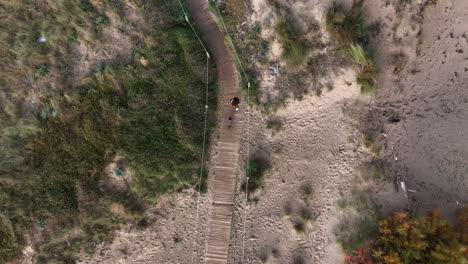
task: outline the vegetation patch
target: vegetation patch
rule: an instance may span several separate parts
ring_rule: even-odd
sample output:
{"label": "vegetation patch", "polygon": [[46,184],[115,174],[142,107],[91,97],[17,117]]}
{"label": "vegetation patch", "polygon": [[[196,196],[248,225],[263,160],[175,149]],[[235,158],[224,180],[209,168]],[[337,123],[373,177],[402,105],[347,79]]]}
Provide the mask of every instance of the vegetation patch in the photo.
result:
{"label": "vegetation patch", "polygon": [[306,202],[312,197],[313,193],[313,189],[311,185],[307,183],[303,185],[302,185],[300,189],[300,192],[302,196],[302,199],[305,203]]}
{"label": "vegetation patch", "polygon": [[273,133],[276,133],[280,131],[282,127],[282,122],[280,118],[278,117],[272,117],[267,120],[266,127],[271,130],[272,130]]}
{"label": "vegetation patch", "polygon": [[[364,246],[352,253],[346,256],[345,263],[349,264],[366,263],[438,263],[466,263],[467,259],[466,246],[461,243],[465,242],[459,238],[461,238],[441,215],[439,210],[434,210],[430,215],[414,218],[410,218],[407,213],[400,212],[379,222],[378,232],[375,237]],[[466,208],[459,214],[459,219],[465,219],[464,223],[460,221],[457,225],[466,227],[466,212]],[[463,213],[465,218],[460,217]]]}
{"label": "vegetation patch", "polygon": [[303,219],[299,218],[298,218],[294,220],[293,225],[295,231],[299,234],[303,234],[305,230],[305,223]]}
{"label": "vegetation patch", "polygon": [[376,79],[377,70],[372,58],[372,53],[369,46],[370,28],[364,21],[362,11],[362,1],[359,1],[353,4],[352,8],[348,11],[345,10],[342,5],[335,3],[328,11],[326,15],[326,25],[327,29],[337,40],[339,44],[348,56],[358,67],[357,82],[361,87],[361,92],[364,94],[371,94],[375,92],[376,86]]}
{"label": "vegetation patch", "polygon": [[4,215],[0,214],[0,261],[5,262],[17,254],[19,250],[19,245],[18,245],[16,236],[14,232],[13,227],[10,221]]}
{"label": "vegetation patch", "polygon": [[275,26],[275,31],[281,42],[283,46],[282,57],[286,62],[290,66],[294,68],[298,68],[304,65],[308,56],[308,53],[311,47],[311,43],[307,39],[305,33],[302,29],[298,23],[293,17],[289,15],[285,15]]}
{"label": "vegetation patch", "polygon": [[246,167],[246,176],[249,177],[248,186],[246,186],[246,182],[242,185],[242,190],[246,190],[246,187],[248,193],[252,192],[261,187],[263,177],[266,172],[271,166],[270,162],[267,158],[262,156],[258,154],[254,154],[248,161]]}
{"label": "vegetation patch", "polygon": [[[205,55],[190,27],[179,16],[180,8],[177,1],[143,1],[145,15],[158,19],[148,19],[153,33],[145,32],[129,52],[133,56],[113,63],[102,63],[95,72],[73,85],[59,76],[66,76],[64,69],[72,66],[72,45],[78,42],[92,46],[100,42],[101,29],[115,25],[115,20],[122,18],[123,1],[105,2],[95,5],[95,1],[28,1],[20,6],[10,1],[1,1],[0,9],[10,20],[0,17],[0,54],[6,59],[1,61],[0,126],[0,262],[6,262],[18,253],[25,242],[22,237],[28,232],[41,232],[42,240],[35,245],[38,263],[74,263],[76,251],[92,252],[97,244],[112,238],[112,231],[128,220],[144,227],[141,215],[147,204],[157,199],[160,194],[196,185],[198,180],[203,133],[206,78]],[[8,87],[24,85],[24,71],[28,77],[35,76],[41,87],[40,100],[36,109],[25,104],[28,89],[14,91]],[[109,172],[113,178],[127,178],[131,172],[132,180],[124,191],[106,187]],[[216,109],[215,69],[210,67],[209,102],[211,112]],[[126,217],[110,212],[111,204],[123,204]],[[115,161],[116,155],[125,159],[125,166],[119,166],[107,172],[108,165]],[[210,111],[209,121],[210,132],[215,122]],[[146,66],[139,62],[145,57]],[[104,7],[106,16],[100,13]]]}
{"label": "vegetation patch", "polygon": [[360,168],[360,174],[364,181],[370,181],[377,182],[383,180],[384,174],[384,164],[382,160],[380,159],[374,159],[369,162],[363,164]]}

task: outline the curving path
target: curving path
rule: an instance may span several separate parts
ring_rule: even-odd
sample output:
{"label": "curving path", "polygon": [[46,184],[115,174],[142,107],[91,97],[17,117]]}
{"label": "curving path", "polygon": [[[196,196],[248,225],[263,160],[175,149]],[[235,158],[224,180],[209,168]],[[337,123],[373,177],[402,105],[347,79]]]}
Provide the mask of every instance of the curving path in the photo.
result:
{"label": "curving path", "polygon": [[[208,9],[208,4],[207,0],[188,0],[189,6],[194,20],[204,42],[215,61],[218,74],[219,98],[221,102],[218,109],[221,123],[220,134],[217,144],[216,149],[217,154],[214,161],[213,175],[210,180],[209,189],[211,204],[210,215],[208,221],[208,227],[207,246],[205,254],[205,263],[227,263],[228,252],[232,218],[233,214],[235,190],[238,167],[238,160],[243,121],[243,110],[242,105],[238,112],[230,105],[229,100],[236,96],[241,98],[240,91],[239,75],[232,60],[232,55],[229,48],[225,43],[224,35],[218,26],[214,17]],[[233,117],[233,126],[228,128],[227,121],[229,117]]]}

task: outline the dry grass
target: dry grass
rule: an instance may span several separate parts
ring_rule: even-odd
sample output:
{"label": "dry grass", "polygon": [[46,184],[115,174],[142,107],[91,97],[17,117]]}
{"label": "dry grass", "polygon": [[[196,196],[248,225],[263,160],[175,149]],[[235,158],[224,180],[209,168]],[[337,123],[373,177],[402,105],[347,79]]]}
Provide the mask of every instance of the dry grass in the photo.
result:
{"label": "dry grass", "polygon": [[289,14],[283,14],[282,19],[277,23],[275,27],[275,31],[280,40],[282,44],[282,57],[285,62],[294,69],[297,69],[304,65],[307,59],[309,51],[311,47],[311,43],[306,37],[305,33],[297,21]]}
{"label": "dry grass", "polygon": [[337,39],[339,44],[352,61],[356,64],[358,69],[357,78],[357,82],[361,87],[361,92],[364,94],[374,94],[376,89],[376,79],[377,71],[375,63],[373,62],[369,45],[370,27],[364,23],[361,7],[361,0],[353,5],[352,10],[347,11],[340,5],[335,3],[329,10],[326,15],[326,26],[328,31]]}

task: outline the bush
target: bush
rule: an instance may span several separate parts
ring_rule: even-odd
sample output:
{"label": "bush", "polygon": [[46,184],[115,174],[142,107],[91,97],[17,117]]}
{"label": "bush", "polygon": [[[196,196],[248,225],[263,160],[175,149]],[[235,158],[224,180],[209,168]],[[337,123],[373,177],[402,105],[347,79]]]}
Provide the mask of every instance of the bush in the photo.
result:
{"label": "bush", "polygon": [[361,5],[362,0],[352,5],[354,6],[347,13],[340,4],[335,3],[328,11],[326,15],[326,25],[327,29],[338,41],[341,47],[350,58],[358,67],[357,78],[357,82],[361,87],[361,92],[364,94],[371,94],[375,92],[376,88],[376,81],[375,77],[377,73],[376,67],[372,59],[371,52],[369,46],[370,27],[365,24],[362,16]]}
{"label": "bush", "polygon": [[369,257],[366,247],[357,250],[355,254],[347,256],[348,263],[364,263],[362,262],[350,262],[360,255],[378,263],[404,264],[408,263],[434,263],[455,264],[466,263],[468,259],[466,246],[462,245],[457,239],[456,234],[446,220],[440,214],[440,210],[434,210],[432,213],[426,216],[415,218],[409,218],[407,213],[400,212],[381,221],[379,225],[378,235],[374,241],[369,244],[372,251],[372,257]]}
{"label": "bush", "polygon": [[456,239],[455,234],[446,219],[442,218],[439,210],[434,210],[430,215],[413,219],[409,218],[407,213],[397,213],[393,216],[381,221],[379,228],[379,236],[377,240],[378,245],[375,251],[374,255],[377,259],[382,260],[388,263],[453,263],[461,263],[466,260],[466,249]]}
{"label": "bush", "polygon": [[14,234],[13,228],[10,221],[4,215],[0,213],[0,261],[5,262],[7,261],[17,254],[18,250],[19,250],[15,233]]}
{"label": "bush", "polygon": [[[258,156],[254,156],[249,159],[247,164],[246,171],[246,176],[249,177],[249,180],[247,188],[248,193],[249,193],[255,190],[261,186],[262,179],[265,173],[270,167],[270,163],[266,158]],[[242,187],[243,190],[245,190],[246,184],[245,182]]]}
{"label": "bush", "polygon": [[305,224],[303,220],[301,219],[296,219],[293,226],[296,232],[300,234],[303,234],[305,229]]}
{"label": "bush", "polygon": [[305,63],[308,53],[311,47],[310,43],[305,36],[305,32],[301,28],[297,21],[290,16],[286,15],[283,19],[279,21],[275,27],[275,31],[279,38],[282,43],[283,47],[282,57],[288,64],[294,68],[297,68],[301,66]]}
{"label": "bush", "polygon": [[303,200],[306,201],[312,196],[313,192],[312,186],[309,184],[305,184],[301,186],[300,191],[301,195]]}
{"label": "bush", "polygon": [[310,221],[312,218],[312,213],[310,209],[306,207],[302,207],[300,212],[301,218],[305,221]]}
{"label": "bush", "polygon": [[459,241],[464,244],[468,244],[468,206],[465,206],[457,212],[457,219],[458,223],[457,230],[457,235],[458,241]]}
{"label": "bush", "polygon": [[96,16],[95,23],[98,26],[100,26],[108,23],[108,21],[106,17],[101,15],[97,17]]}
{"label": "bush", "polygon": [[40,64],[37,68],[37,69],[36,73],[41,76],[45,76],[49,73],[49,69],[48,69],[47,65],[43,64]]}
{"label": "bush", "polygon": [[369,56],[364,50],[361,45],[357,44],[351,44],[347,50],[349,55],[353,61],[353,62],[357,64],[359,68],[358,69],[357,83],[361,85],[361,92],[364,94],[369,94],[375,92],[376,86],[376,82],[375,78],[376,72],[376,68],[374,63]]}
{"label": "bush", "polygon": [[363,17],[360,3],[354,3],[350,11],[346,11],[341,5],[335,2],[331,8],[327,12],[325,20],[326,25],[327,29],[339,42],[339,43],[345,47],[349,46],[350,44],[357,43],[367,48],[369,41],[369,27],[365,23]]}
{"label": "bush", "polygon": [[267,128],[273,130],[271,131],[277,132],[281,130],[282,126],[282,122],[280,118],[274,117],[269,119],[268,118],[266,125]]}

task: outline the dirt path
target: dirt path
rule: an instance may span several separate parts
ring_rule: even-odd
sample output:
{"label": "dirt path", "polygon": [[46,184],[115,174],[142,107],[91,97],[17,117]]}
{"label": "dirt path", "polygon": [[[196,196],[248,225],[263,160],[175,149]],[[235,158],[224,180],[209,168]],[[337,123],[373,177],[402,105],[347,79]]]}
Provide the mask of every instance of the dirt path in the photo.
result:
{"label": "dirt path", "polygon": [[[239,167],[238,163],[241,134],[242,134],[243,114],[242,109],[236,112],[234,108],[229,104],[229,100],[235,96],[240,97],[238,73],[235,68],[230,51],[224,41],[224,35],[216,23],[215,18],[208,9],[208,2],[205,0],[190,0],[189,5],[192,15],[196,23],[196,27],[200,31],[202,38],[207,45],[216,63],[218,74],[218,80],[221,104],[219,108],[221,124],[218,143],[216,149],[216,153],[213,170],[209,185],[209,195],[211,203],[211,208],[207,227],[208,233],[205,257],[205,263],[226,263],[227,261],[234,203],[236,178]],[[226,124],[229,117],[233,117],[233,125],[230,129]]]}

